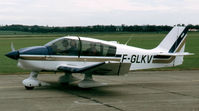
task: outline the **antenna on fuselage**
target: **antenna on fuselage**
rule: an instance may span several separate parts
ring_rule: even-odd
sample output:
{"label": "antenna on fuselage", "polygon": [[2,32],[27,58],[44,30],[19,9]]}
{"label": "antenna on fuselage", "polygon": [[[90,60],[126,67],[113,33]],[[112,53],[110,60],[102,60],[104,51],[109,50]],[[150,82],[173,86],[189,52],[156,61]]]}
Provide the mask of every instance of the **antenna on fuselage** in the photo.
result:
{"label": "antenna on fuselage", "polygon": [[129,37],[129,38],[125,44],[126,46],[128,43],[131,39],[131,37]]}

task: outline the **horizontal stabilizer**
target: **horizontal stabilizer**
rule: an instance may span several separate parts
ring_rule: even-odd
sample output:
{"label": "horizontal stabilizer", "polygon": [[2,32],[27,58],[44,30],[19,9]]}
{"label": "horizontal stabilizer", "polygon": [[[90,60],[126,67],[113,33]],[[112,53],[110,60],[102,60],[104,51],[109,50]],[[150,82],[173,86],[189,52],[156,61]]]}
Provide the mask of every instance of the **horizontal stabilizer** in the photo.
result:
{"label": "horizontal stabilizer", "polygon": [[106,63],[107,62],[100,62],[102,63],[97,63],[93,65],[86,66],[82,67],[76,67],[67,65],[59,66],[57,69],[60,71],[71,73],[81,73],[92,69],[100,66]]}
{"label": "horizontal stabilizer", "polygon": [[163,56],[181,56],[190,55],[194,55],[194,53],[185,52],[173,53],[167,53],[161,52],[163,53],[159,53],[156,55]]}

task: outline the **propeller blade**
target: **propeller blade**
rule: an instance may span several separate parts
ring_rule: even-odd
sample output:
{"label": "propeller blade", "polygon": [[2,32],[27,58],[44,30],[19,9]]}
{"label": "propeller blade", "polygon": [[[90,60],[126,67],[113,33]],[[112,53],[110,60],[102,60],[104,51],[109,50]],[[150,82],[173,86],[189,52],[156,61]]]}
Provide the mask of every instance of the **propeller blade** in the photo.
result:
{"label": "propeller blade", "polygon": [[11,50],[14,51],[15,51],[15,49],[12,41],[11,44]]}

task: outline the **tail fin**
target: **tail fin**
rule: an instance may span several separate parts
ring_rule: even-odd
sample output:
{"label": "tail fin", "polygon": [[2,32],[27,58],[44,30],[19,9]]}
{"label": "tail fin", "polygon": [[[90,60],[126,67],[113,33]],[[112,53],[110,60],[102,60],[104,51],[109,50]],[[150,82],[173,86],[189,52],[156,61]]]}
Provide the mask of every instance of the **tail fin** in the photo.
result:
{"label": "tail fin", "polygon": [[157,68],[166,67],[170,67],[180,65],[183,63],[183,57],[186,55],[194,55],[191,53],[184,52],[185,48],[185,42],[187,35],[188,29],[187,27],[179,26],[175,26],[166,36],[160,43],[157,47],[151,50],[149,51],[151,51],[153,55],[151,64],[135,64],[131,65],[130,71],[131,70],[144,69]]}
{"label": "tail fin", "polygon": [[[154,50],[158,51],[159,52],[156,57],[158,58],[152,62],[155,63],[167,63],[173,66],[180,65],[183,63],[183,59],[184,55],[193,55],[193,54],[185,52],[184,53],[185,47],[185,43],[187,35],[188,29],[187,27],[177,26],[175,26],[167,35],[161,42]],[[170,57],[167,59],[163,59],[157,57],[164,57],[165,57],[165,56]],[[173,64],[170,64],[171,63]]]}
{"label": "tail fin", "polygon": [[184,49],[184,46],[188,30],[188,28],[187,27],[179,26],[175,26],[167,35],[155,49],[162,50],[160,51],[171,53],[180,52],[183,47]]}

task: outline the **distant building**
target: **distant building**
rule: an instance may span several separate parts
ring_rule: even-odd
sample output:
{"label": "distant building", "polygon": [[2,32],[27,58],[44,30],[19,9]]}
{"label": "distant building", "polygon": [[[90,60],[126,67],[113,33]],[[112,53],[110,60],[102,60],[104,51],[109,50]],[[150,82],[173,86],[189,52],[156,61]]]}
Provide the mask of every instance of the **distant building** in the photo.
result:
{"label": "distant building", "polygon": [[194,32],[199,31],[199,29],[190,29],[188,30]]}
{"label": "distant building", "polygon": [[121,26],[116,26],[116,31],[123,31],[123,27]]}

